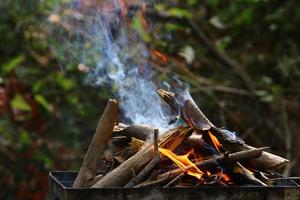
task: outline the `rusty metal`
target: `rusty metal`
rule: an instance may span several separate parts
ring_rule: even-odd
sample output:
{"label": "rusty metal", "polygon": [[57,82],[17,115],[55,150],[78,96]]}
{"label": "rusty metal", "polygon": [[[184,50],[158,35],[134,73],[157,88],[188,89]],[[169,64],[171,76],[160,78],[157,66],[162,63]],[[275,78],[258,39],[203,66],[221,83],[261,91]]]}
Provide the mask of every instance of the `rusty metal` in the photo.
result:
{"label": "rusty metal", "polygon": [[202,200],[239,200],[237,199],[248,200],[296,200],[300,199],[300,187],[297,187],[293,181],[286,181],[279,184],[282,186],[262,187],[253,186],[231,187],[207,187],[209,186],[190,188],[105,188],[99,189],[81,188],[83,189],[71,188],[78,172],[66,172],[54,171],[49,174],[49,190],[46,200],[109,200],[117,200],[192,200],[197,199]]}

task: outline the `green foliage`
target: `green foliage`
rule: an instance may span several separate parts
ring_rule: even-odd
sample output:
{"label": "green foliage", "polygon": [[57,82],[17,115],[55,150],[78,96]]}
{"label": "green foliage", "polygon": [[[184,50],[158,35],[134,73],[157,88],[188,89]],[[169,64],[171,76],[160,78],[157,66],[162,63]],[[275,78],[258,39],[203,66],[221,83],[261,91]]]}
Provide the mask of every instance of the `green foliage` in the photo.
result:
{"label": "green foliage", "polygon": [[53,106],[46,100],[44,96],[40,95],[35,95],[34,98],[40,105],[44,107],[47,111],[52,112],[53,112]]}
{"label": "green foliage", "polygon": [[11,106],[15,109],[17,109],[21,111],[31,111],[31,108],[25,100],[20,94],[17,94],[11,101]]}
{"label": "green foliage", "polygon": [[1,72],[5,75],[9,72],[13,70],[21,64],[24,60],[25,59],[24,56],[18,56],[10,60],[6,63],[2,65]]}
{"label": "green foliage", "polygon": [[143,22],[142,24],[141,18],[137,17],[134,17],[132,20],[132,26],[139,34],[143,39],[144,41],[148,42],[150,41],[150,37],[147,32],[146,32],[144,27],[143,26]]}

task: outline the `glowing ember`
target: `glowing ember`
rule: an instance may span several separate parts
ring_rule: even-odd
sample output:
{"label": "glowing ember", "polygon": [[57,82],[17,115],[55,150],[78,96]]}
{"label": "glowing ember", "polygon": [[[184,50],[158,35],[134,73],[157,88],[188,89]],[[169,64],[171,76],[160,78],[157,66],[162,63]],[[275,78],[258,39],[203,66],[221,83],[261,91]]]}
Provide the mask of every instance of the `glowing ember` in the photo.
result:
{"label": "glowing ember", "polygon": [[231,180],[229,176],[228,175],[221,172],[217,174],[219,175],[217,176],[219,176],[226,182],[230,182]]}
{"label": "glowing ember", "polygon": [[213,142],[215,149],[219,151],[217,152],[220,152],[220,150],[222,147],[222,146],[218,140],[214,135],[214,134],[209,131],[208,132],[208,133],[212,142]]}
{"label": "glowing ember", "polygon": [[[171,151],[167,149],[159,148],[159,152],[171,159],[173,162],[177,164],[180,168],[181,169],[188,174],[197,178],[200,180],[201,180],[203,173],[192,161],[190,161],[188,157],[192,151],[184,155],[177,155],[175,154]],[[189,169],[186,168],[189,167]]]}

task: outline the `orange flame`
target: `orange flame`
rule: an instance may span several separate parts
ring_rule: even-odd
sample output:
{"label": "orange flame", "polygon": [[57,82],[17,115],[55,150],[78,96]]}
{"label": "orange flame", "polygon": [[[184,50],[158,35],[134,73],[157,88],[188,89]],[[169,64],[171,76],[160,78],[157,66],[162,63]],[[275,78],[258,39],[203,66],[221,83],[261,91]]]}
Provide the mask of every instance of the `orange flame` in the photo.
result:
{"label": "orange flame", "polygon": [[[190,155],[191,151],[188,153],[184,155],[177,155],[175,154],[171,151],[167,149],[161,148],[159,148],[159,152],[164,155],[171,159],[173,162],[177,164],[180,168],[181,169],[188,174],[197,178],[200,180],[201,180],[203,173],[193,162],[189,160],[188,156]],[[189,169],[186,168],[190,167],[189,168]]]}
{"label": "orange flame", "polygon": [[226,182],[230,182],[231,180],[229,176],[226,174],[221,172],[217,174],[219,175],[217,176],[219,176]]}
{"label": "orange flame", "polygon": [[208,133],[212,142],[213,142],[215,149],[218,150],[219,153],[220,151],[222,147],[222,146],[218,140],[214,135],[214,134],[209,131],[208,132]]}

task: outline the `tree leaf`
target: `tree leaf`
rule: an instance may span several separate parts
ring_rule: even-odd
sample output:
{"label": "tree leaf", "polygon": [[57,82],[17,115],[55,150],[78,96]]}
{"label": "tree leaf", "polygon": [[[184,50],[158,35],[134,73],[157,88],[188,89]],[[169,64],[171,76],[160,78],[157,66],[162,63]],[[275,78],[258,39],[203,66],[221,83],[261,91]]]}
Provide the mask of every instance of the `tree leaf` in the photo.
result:
{"label": "tree leaf", "polygon": [[24,61],[25,57],[26,56],[21,55],[19,56],[18,56],[12,59],[6,63],[2,65],[2,70],[1,70],[3,74],[6,74],[17,67],[20,64]]}
{"label": "tree leaf", "polygon": [[17,94],[11,102],[11,106],[16,109],[23,111],[31,111],[31,107],[30,106],[23,97],[19,94]]}
{"label": "tree leaf", "polygon": [[21,131],[19,137],[19,141],[24,145],[28,145],[32,143],[32,141],[28,133],[29,132],[23,131]]}
{"label": "tree leaf", "polygon": [[44,96],[40,95],[35,95],[34,97],[37,102],[44,107],[47,111],[52,112],[53,112],[53,106],[46,100]]}
{"label": "tree leaf", "polygon": [[172,8],[168,10],[168,13],[172,16],[180,17],[182,18],[186,18],[190,19],[192,16],[192,14],[187,10],[179,8]]}

